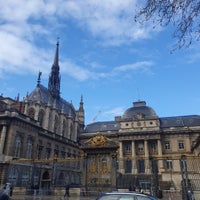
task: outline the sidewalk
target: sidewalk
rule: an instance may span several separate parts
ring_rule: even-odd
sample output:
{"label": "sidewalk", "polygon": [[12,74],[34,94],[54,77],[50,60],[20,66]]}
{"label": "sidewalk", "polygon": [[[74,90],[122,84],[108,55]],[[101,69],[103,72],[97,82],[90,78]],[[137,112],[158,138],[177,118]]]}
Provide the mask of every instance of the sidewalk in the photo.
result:
{"label": "sidewalk", "polygon": [[81,197],[83,196],[79,197],[75,196],[69,197],[57,196],[53,196],[47,195],[49,196],[37,196],[27,195],[21,196],[23,195],[15,195],[11,197],[10,200],[94,200],[97,198],[95,197]]}

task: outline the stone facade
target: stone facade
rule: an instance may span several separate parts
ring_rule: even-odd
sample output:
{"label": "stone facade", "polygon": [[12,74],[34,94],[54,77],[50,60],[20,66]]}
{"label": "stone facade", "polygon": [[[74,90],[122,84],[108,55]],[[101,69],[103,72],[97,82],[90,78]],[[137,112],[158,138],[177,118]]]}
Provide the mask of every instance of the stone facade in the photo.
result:
{"label": "stone facade", "polygon": [[[122,116],[117,116],[114,121],[104,122],[97,122],[86,125],[85,132],[80,135],[81,140],[85,141],[89,138],[98,134],[105,136],[119,145],[119,148],[117,152],[118,165],[116,169],[117,173],[117,188],[129,188],[130,184],[137,188],[142,188],[143,190],[156,193],[159,190],[169,190],[171,189],[182,190],[183,170],[181,167],[182,164],[187,165],[191,165],[183,158],[193,158],[198,157],[199,152],[198,147],[200,131],[200,116],[195,115],[191,116],[183,116],[159,118],[153,109],[145,104],[147,103],[143,101],[134,102],[133,106],[127,109]],[[193,169],[198,174],[200,170],[196,164]],[[192,184],[196,183],[195,179]]]}
{"label": "stone facade", "polygon": [[[39,72],[36,88],[21,101],[17,98],[13,99],[0,96],[0,166],[1,170],[0,185],[10,181],[15,187],[24,187],[29,189],[38,188],[42,188],[46,190],[50,190],[55,187],[63,187],[67,184],[81,185],[81,165],[77,162],[69,162],[68,160],[74,160],[81,157],[81,151],[78,144],[78,135],[84,130],[84,115],[83,100],[81,96],[80,107],[76,110],[72,104],[63,99],[60,95],[60,79],[58,58],[59,44],[57,43],[56,51],[54,61],[49,78],[49,83],[47,88],[41,84],[41,72]],[[58,160],[63,160],[62,165]]]}
{"label": "stone facade", "polygon": [[[41,85],[41,71],[39,73],[35,89],[20,102],[19,98],[13,99],[6,97],[0,96],[0,184],[7,182],[11,183],[17,188],[36,189],[41,188],[50,192],[54,191],[60,187],[64,187],[65,184],[70,184],[76,187],[82,186],[89,190],[96,188],[127,190],[131,185],[138,189],[141,188],[154,194],[159,190],[169,190],[174,189],[183,191],[191,187],[200,191],[199,162],[198,158],[200,150],[200,116],[196,115],[169,117],[160,118],[151,107],[147,106],[145,101],[137,101],[133,103],[133,106],[127,109],[122,116],[116,116],[113,121],[94,122],[85,126],[83,99],[81,96],[79,108],[75,109],[73,105],[60,96],[59,51],[59,44],[57,43],[54,61],[50,72],[48,87]],[[97,167],[100,163],[98,170],[94,171]],[[113,148],[112,142],[116,144]],[[196,175],[192,177],[191,173]]]}

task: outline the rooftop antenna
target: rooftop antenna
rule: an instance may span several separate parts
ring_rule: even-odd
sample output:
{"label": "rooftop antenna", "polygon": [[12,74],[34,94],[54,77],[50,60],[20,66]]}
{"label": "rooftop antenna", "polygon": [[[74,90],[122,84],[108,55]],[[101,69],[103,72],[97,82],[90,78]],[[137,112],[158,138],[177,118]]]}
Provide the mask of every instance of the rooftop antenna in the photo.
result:
{"label": "rooftop antenna", "polygon": [[138,101],[140,101],[140,92],[138,87],[137,90]]}

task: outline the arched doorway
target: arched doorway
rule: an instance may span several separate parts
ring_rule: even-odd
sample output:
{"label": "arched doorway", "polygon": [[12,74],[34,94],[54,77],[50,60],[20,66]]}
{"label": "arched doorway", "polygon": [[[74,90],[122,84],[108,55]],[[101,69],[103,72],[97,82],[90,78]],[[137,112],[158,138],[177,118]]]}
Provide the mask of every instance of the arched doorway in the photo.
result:
{"label": "arched doorway", "polygon": [[45,171],[42,175],[41,186],[42,190],[46,193],[49,193],[50,191],[50,185],[51,181],[50,176],[48,171]]}

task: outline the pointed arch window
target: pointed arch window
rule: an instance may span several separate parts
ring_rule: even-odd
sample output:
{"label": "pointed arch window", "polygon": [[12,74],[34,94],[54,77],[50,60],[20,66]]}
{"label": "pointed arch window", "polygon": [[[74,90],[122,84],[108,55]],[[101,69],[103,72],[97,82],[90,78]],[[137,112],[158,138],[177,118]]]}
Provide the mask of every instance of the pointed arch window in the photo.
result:
{"label": "pointed arch window", "polygon": [[43,110],[40,110],[38,117],[38,120],[41,126],[43,125],[44,118],[44,114],[45,115]]}
{"label": "pointed arch window", "polygon": [[58,127],[59,121],[57,116],[55,116],[54,130],[54,133],[58,133]]}
{"label": "pointed arch window", "polygon": [[47,143],[46,152],[46,159],[49,159],[51,155],[51,144],[49,143]]}
{"label": "pointed arch window", "polygon": [[14,148],[14,157],[19,158],[21,157],[22,147],[22,140],[21,136],[18,135],[16,138]]}
{"label": "pointed arch window", "polygon": [[35,112],[34,108],[30,108],[28,111],[28,116],[33,119],[34,119],[35,113]]}
{"label": "pointed arch window", "polygon": [[62,131],[62,136],[65,136],[66,128],[66,120],[63,120]]}
{"label": "pointed arch window", "polygon": [[40,140],[38,141],[37,150],[37,158],[40,159],[42,158],[42,152],[43,148],[42,141]]}
{"label": "pointed arch window", "polygon": [[73,124],[71,124],[70,127],[70,131],[69,138],[72,139],[73,131]]}
{"label": "pointed arch window", "polygon": [[26,157],[27,159],[31,159],[32,157],[33,147],[33,143],[32,138],[28,138],[27,143],[26,153]]}

